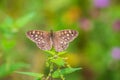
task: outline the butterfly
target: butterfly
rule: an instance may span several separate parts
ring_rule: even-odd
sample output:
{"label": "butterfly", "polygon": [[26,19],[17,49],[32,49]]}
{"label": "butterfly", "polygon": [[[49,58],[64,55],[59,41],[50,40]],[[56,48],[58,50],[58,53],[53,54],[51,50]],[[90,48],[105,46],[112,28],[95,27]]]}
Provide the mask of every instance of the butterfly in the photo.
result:
{"label": "butterfly", "polygon": [[57,52],[60,52],[66,50],[70,42],[74,40],[78,35],[78,31],[74,30],[66,29],[67,30],[62,30],[54,32],[53,31],[49,32],[40,30],[31,30],[26,33],[26,36],[31,40],[36,43],[37,46],[42,50],[51,50],[52,46],[54,47]]}

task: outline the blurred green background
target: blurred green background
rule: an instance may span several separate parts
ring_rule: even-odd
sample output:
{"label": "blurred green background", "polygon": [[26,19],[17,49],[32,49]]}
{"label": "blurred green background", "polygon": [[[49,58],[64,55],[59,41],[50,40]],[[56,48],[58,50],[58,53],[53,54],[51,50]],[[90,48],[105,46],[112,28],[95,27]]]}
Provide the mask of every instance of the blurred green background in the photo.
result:
{"label": "blurred green background", "polygon": [[64,55],[68,57],[67,62],[73,67],[82,67],[82,70],[73,73],[66,76],[66,80],[120,80],[120,1],[118,0],[0,0],[0,80],[33,80],[33,78],[28,76],[15,73],[15,71],[21,70],[22,71],[38,72],[44,73],[46,69],[45,66],[46,54],[45,56],[44,51],[40,50],[37,46],[26,37],[25,33],[30,30],[45,30],[47,31],[54,30],[54,31],[66,29],[73,29],[79,31],[79,35],[72,43],[71,42],[67,50],[67,55]]}

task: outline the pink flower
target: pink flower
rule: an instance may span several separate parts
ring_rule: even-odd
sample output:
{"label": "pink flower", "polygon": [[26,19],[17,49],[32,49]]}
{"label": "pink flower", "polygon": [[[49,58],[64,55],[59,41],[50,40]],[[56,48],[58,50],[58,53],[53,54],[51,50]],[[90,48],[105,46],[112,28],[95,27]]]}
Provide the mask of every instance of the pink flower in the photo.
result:
{"label": "pink flower", "polygon": [[113,29],[116,31],[120,31],[120,19],[116,20],[113,24]]}
{"label": "pink flower", "polygon": [[79,25],[81,29],[85,31],[89,31],[91,29],[92,25],[91,21],[89,20],[90,19],[84,18],[80,20]]}
{"label": "pink flower", "polygon": [[93,0],[93,3],[95,7],[100,8],[105,8],[106,7],[110,4],[110,0]]}
{"label": "pink flower", "polygon": [[115,47],[114,49],[113,47],[112,54],[112,58],[118,60],[120,60],[120,48],[119,47]]}

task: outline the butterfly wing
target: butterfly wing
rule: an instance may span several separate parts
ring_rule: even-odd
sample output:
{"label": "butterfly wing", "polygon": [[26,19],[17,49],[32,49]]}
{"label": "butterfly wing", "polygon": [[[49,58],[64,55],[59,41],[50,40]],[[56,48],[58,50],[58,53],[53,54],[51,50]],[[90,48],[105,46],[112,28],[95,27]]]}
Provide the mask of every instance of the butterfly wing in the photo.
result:
{"label": "butterfly wing", "polygon": [[60,30],[62,31],[58,31],[54,33],[53,34],[53,38],[54,36],[53,41],[53,45],[56,51],[59,52],[63,51],[68,47],[69,43],[70,42],[74,40],[78,35],[78,32],[74,30]]}
{"label": "butterfly wing", "polygon": [[45,50],[50,50],[52,47],[52,41],[50,37],[50,33],[45,31],[37,30],[30,30],[32,31],[28,31],[26,34],[29,39],[36,43],[36,44],[40,49]]}

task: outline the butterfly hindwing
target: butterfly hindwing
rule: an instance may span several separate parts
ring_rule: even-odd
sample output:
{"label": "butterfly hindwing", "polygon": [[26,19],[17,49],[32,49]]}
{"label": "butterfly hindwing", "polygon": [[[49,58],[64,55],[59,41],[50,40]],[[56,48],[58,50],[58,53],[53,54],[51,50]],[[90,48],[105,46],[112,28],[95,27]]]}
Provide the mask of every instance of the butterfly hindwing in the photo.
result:
{"label": "butterfly hindwing", "polygon": [[29,39],[36,43],[36,44],[40,49],[45,50],[50,50],[52,47],[52,41],[50,37],[51,37],[49,32],[38,30],[30,30],[32,31],[28,31],[26,34]]}
{"label": "butterfly hindwing", "polygon": [[54,33],[53,44],[54,47],[57,52],[59,52],[63,51],[68,47],[69,43],[70,42],[74,40],[78,35],[78,32],[74,30],[60,30],[62,31],[58,31]]}

